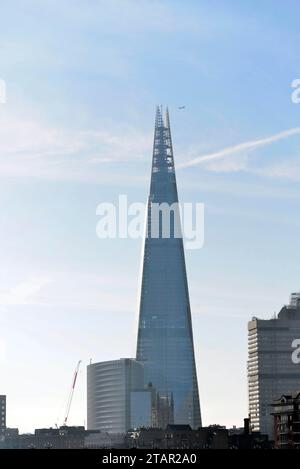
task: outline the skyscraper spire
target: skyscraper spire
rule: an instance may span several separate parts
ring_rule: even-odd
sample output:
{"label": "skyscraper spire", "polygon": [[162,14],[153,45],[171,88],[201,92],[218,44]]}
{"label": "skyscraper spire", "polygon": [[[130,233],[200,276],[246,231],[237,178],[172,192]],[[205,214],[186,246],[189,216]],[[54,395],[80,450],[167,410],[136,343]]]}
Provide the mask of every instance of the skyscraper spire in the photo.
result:
{"label": "skyscraper spire", "polygon": [[157,106],[155,122],[154,143],[153,153],[153,157],[152,174],[158,172],[165,170],[170,172],[175,173],[174,167],[173,154],[171,134],[170,128],[168,108],[166,111],[165,122],[164,121],[161,108]]}
{"label": "skyscraper spire", "polygon": [[[170,214],[170,236],[164,238],[160,225],[157,238],[152,236],[153,221],[152,210],[153,204],[167,204],[170,208],[178,203],[178,199],[169,115],[167,108],[164,119],[162,108],[157,107],[156,113],[153,152],[152,169],[147,219],[147,234],[145,241],[142,282],[140,305],[137,350],[137,360],[144,362],[146,382],[151,382],[162,397],[167,398],[171,401],[174,408],[174,424],[189,424],[194,428],[201,426],[201,419],[194,351],[192,327],[183,243],[181,236],[175,236],[175,225],[176,213]],[[159,217],[160,224],[163,217]]]}

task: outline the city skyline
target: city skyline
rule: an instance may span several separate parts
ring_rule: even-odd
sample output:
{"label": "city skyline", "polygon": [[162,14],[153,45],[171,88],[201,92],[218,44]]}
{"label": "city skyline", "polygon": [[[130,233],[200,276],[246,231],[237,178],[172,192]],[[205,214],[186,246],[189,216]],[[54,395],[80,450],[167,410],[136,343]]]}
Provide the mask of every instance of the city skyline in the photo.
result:
{"label": "city skyline", "polygon": [[[70,415],[70,424],[83,424],[85,418],[85,365],[91,360],[102,361],[135,355],[134,335],[137,328],[137,289],[139,284],[141,241],[131,239],[101,240],[96,237],[97,207],[100,202],[116,202],[120,194],[127,194],[129,201],[146,202],[152,142],[152,117],[155,104],[168,103],[172,116],[173,144],[176,155],[178,186],[182,201],[205,203],[205,243],[201,250],[186,252],[197,368],[201,383],[201,401],[203,424],[240,425],[248,411],[247,386],[247,323],[253,315],[267,319],[287,301],[291,291],[299,291],[298,218],[300,168],[299,161],[299,124],[300,106],[292,103],[292,82],[299,77],[298,40],[299,2],[288,0],[284,5],[264,0],[256,10],[250,0],[238,5],[232,0],[189,1],[189,7],[177,0],[157,2],[121,0],[86,2],[57,2],[28,0],[24,5],[12,0],[1,5],[4,21],[0,32],[1,56],[0,79],[6,83],[6,102],[0,105],[0,260],[0,394],[7,394],[7,424],[25,431],[52,425],[62,420],[73,371],[78,359],[83,360]],[[217,387],[220,380],[228,382],[221,396]],[[228,374],[237,377],[229,383]],[[112,341],[115,355],[111,356]]]}

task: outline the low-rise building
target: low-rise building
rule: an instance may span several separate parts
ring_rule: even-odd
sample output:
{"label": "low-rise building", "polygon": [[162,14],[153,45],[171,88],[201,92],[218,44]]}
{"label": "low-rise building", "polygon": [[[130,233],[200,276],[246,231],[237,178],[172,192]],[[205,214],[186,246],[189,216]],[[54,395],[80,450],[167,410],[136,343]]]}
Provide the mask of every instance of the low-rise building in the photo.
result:
{"label": "low-rise building", "polygon": [[36,429],[34,434],[19,434],[18,431],[14,432],[8,432],[5,438],[3,447],[7,449],[77,449],[84,448],[85,437],[94,432],[85,430],[84,426],[74,427],[70,427],[64,426],[59,428],[52,428]]}
{"label": "low-rise building", "polygon": [[132,448],[149,449],[228,449],[228,432],[225,427],[221,427],[217,425],[205,428],[199,428],[198,430],[194,430],[188,425],[181,425],[169,424],[165,430],[157,428],[144,428],[133,432],[129,432],[127,436],[127,446]]}
{"label": "low-rise building", "polygon": [[85,437],[84,447],[88,449],[111,449],[126,448],[125,438],[125,434],[119,433],[121,434],[115,434],[104,432],[98,431],[100,432],[91,433]]}
{"label": "low-rise building", "polygon": [[229,429],[229,449],[269,449],[273,448],[273,442],[269,440],[268,434],[263,434],[257,431],[252,430],[250,426],[250,419],[246,418],[244,421],[244,428],[237,428]]}
{"label": "low-rise building", "polygon": [[286,395],[282,395],[280,399],[274,401],[272,405],[273,409],[274,424],[275,446],[278,449],[300,449],[300,392],[295,392],[297,393]]}

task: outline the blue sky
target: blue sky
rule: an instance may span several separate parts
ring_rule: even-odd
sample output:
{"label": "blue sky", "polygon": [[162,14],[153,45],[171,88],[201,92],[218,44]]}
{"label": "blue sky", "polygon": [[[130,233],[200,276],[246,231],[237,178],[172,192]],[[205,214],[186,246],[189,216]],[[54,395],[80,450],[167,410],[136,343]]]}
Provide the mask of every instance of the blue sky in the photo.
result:
{"label": "blue sky", "polygon": [[117,202],[119,194],[127,194],[130,201],[146,202],[149,185],[155,104],[169,104],[180,199],[189,202],[205,202],[205,243],[202,250],[186,252],[200,393],[204,424],[240,425],[247,414],[247,321],[254,315],[268,318],[284,304],[293,290],[299,290],[299,257],[300,105],[291,104],[291,81],[300,77],[299,58],[299,2],[212,0],[193,1],[161,0],[89,0],[3,1],[1,5],[0,58],[0,78],[7,82],[7,103],[0,106],[0,391],[8,395],[8,424],[24,431],[61,422],[73,371],[78,360],[83,360],[69,423],[82,424],[85,419],[85,368],[90,359],[97,361],[134,355],[141,240],[99,240],[96,236],[96,207],[101,202]]}

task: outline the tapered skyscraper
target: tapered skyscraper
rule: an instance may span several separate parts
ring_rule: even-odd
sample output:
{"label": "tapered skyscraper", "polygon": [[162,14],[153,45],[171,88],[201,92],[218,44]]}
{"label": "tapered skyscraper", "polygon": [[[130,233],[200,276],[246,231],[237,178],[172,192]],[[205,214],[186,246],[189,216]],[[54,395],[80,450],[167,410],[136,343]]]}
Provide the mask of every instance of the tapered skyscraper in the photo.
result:
{"label": "tapered skyscraper", "polygon": [[144,363],[145,379],[147,383],[151,382],[158,392],[160,397],[168,399],[173,409],[171,418],[175,424],[188,424],[195,428],[201,426],[201,419],[193,340],[190,306],[182,236],[178,236],[178,221],[176,208],[170,218],[170,236],[165,234],[162,224],[165,220],[161,213],[158,224],[159,228],[154,226],[153,209],[153,204],[166,204],[170,207],[178,204],[177,188],[168,110],[163,118],[161,109],[157,107],[155,127],[151,182],[147,218],[147,231],[145,240],[140,304],[137,350],[137,360]]}

